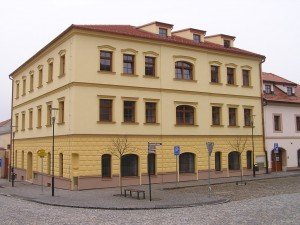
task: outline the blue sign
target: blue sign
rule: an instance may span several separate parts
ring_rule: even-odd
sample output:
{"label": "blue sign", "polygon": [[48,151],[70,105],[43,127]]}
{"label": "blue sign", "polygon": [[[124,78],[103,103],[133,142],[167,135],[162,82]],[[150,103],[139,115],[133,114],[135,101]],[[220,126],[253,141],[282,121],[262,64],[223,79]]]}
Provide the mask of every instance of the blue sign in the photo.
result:
{"label": "blue sign", "polygon": [[2,167],[2,159],[0,159],[0,167]]}
{"label": "blue sign", "polygon": [[274,153],[277,153],[275,154],[279,153],[279,147],[278,143],[274,143]]}
{"label": "blue sign", "polygon": [[174,154],[175,156],[180,155],[180,146],[174,146]]}

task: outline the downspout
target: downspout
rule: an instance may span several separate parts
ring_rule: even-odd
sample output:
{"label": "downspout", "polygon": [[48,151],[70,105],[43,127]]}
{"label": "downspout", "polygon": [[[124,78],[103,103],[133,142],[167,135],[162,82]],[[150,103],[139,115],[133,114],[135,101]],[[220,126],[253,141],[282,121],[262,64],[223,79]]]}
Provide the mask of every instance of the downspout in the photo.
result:
{"label": "downspout", "polygon": [[260,71],[260,84],[261,100],[262,117],[262,123],[263,139],[263,147],[265,155],[266,170],[266,174],[268,174],[269,173],[268,168],[269,164],[268,160],[268,156],[266,148],[265,137],[265,128],[264,111],[264,102],[262,89],[263,85],[262,78],[262,63],[266,62],[265,61],[265,56],[260,63],[259,69]]}
{"label": "downspout", "polygon": [[14,94],[13,89],[14,85],[13,84],[13,79],[11,75],[9,75],[9,78],[12,82],[11,93],[12,91],[11,96],[11,122],[10,139],[10,143],[9,160],[9,167],[8,178],[9,182],[11,181],[11,177],[12,171],[11,172],[12,166],[11,168],[12,162],[12,148],[13,150],[12,146],[13,128],[12,130],[13,126],[12,124],[13,122],[13,92]]}

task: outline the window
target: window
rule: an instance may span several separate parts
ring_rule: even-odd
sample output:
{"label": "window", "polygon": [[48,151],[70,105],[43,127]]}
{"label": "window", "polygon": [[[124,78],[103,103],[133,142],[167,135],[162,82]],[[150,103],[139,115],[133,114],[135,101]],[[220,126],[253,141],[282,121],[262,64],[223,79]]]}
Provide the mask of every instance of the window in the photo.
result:
{"label": "window", "polygon": [[47,106],[47,124],[45,125],[50,126],[51,124],[51,117],[52,109],[51,111],[52,106],[53,105],[49,104]]}
{"label": "window", "polygon": [[236,151],[233,151],[229,153],[228,156],[228,164],[229,170],[239,170],[240,168],[240,153]]}
{"label": "window", "polygon": [[217,106],[212,106],[212,125],[221,125],[221,107]]}
{"label": "window", "polygon": [[37,112],[37,126],[38,128],[42,126],[42,108],[40,107],[38,107]]}
{"label": "window", "polygon": [[40,67],[38,71],[39,71],[38,74],[39,74],[38,77],[38,87],[42,87],[43,85],[43,68]]}
{"label": "window", "polygon": [[23,87],[22,96],[26,95],[26,79],[23,79]]}
{"label": "window", "polygon": [[247,169],[251,169],[252,167],[252,151],[247,151],[246,154],[247,168]]}
{"label": "window", "polygon": [[47,155],[47,173],[50,174],[51,172],[51,155],[49,152]]}
{"label": "window", "polygon": [[33,91],[34,87],[34,75],[32,72],[30,75],[30,92]]}
{"label": "window", "polygon": [[111,73],[112,69],[112,52],[108,51],[100,51],[100,71],[110,71]]}
{"label": "window", "polygon": [[59,121],[58,119],[59,123],[64,123],[65,122],[64,117],[64,101],[59,101]]}
{"label": "window", "polygon": [[227,68],[227,84],[234,85],[235,83],[234,75],[235,71],[235,69],[233,68]]}
{"label": "window", "polygon": [[221,152],[215,152],[215,171],[221,171]]}
{"label": "window", "polygon": [[179,157],[179,172],[182,173],[194,173],[195,171],[195,154],[191,153],[181,153]]}
{"label": "window", "polygon": [[292,96],[293,95],[293,91],[292,87],[287,87],[287,94],[288,96]]}
{"label": "window", "polygon": [[148,76],[153,76],[154,78],[155,74],[155,59],[154,57],[150,57],[146,56],[145,59],[145,75]]}
{"label": "window", "polygon": [[63,177],[63,155],[61,152],[59,155],[59,176],[62,177]]}
{"label": "window", "polygon": [[230,46],[230,40],[224,40],[224,47],[229,48]]}
{"label": "window", "polygon": [[296,131],[300,131],[300,116],[296,116]]}
{"label": "window", "polygon": [[64,54],[60,56],[60,76],[64,76],[65,74],[65,54]]}
{"label": "window", "polygon": [[242,70],[243,80],[243,86],[245,86],[249,87],[250,85],[250,71],[248,70]]}
{"label": "window", "polygon": [[100,99],[100,116],[99,120],[101,121],[108,122],[112,122],[112,101],[114,100],[108,99]]}
{"label": "window", "polygon": [[124,54],[123,57],[123,73],[126,74],[134,74],[134,55]]}
{"label": "window", "polygon": [[236,108],[229,108],[229,126],[235,126],[237,125],[237,121],[236,110],[237,112]]}
{"label": "window", "polygon": [[32,129],[33,127],[33,111],[31,108],[29,111],[29,129]]}
{"label": "window", "polygon": [[148,102],[144,103],[146,104],[146,123],[156,123],[156,103],[154,102]]}
{"label": "window", "polygon": [[265,93],[267,94],[271,94],[271,85],[265,85]]}
{"label": "window", "polygon": [[122,155],[121,162],[121,176],[138,176],[138,156],[134,154],[128,154],[123,156]]}
{"label": "window", "polygon": [[244,126],[251,126],[251,122],[252,110],[248,108],[245,108],[244,111]]}
{"label": "window", "polygon": [[281,116],[279,115],[274,115],[274,130],[277,131],[281,131],[282,129]]}
{"label": "window", "polygon": [[24,131],[25,129],[25,112],[22,112],[22,117],[21,130]]}
{"label": "window", "polygon": [[20,84],[18,83],[16,83],[16,98],[19,98],[20,90]]}
{"label": "window", "polygon": [[135,101],[124,101],[124,122],[130,123],[134,123],[135,121]]}
{"label": "window", "polygon": [[53,80],[53,62],[50,62],[48,65],[48,82],[52,82]]}
{"label": "window", "polygon": [[211,82],[214,83],[219,83],[219,66],[213,66],[212,64],[211,69]]}
{"label": "window", "polygon": [[163,37],[167,37],[167,29],[161,28],[159,28],[159,36]]}
{"label": "window", "polygon": [[101,164],[102,177],[111,177],[111,155],[107,154],[103,154],[105,155],[102,155]]}
{"label": "window", "polygon": [[25,159],[24,155],[24,151],[22,151],[21,158],[21,168],[25,169],[24,168],[24,157]]}
{"label": "window", "polygon": [[176,123],[179,125],[194,125],[194,108],[191,106],[186,105],[176,106]]}
{"label": "window", "polygon": [[154,153],[150,153],[149,155],[148,153],[148,168],[150,175],[155,175],[156,171],[155,161],[156,155]]}
{"label": "window", "polygon": [[179,61],[175,63],[175,75],[176,79],[191,80],[193,80],[193,68],[192,64],[183,61]]}
{"label": "window", "polygon": [[17,113],[15,116],[15,126],[16,126],[15,130],[18,131],[19,117],[19,116]]}
{"label": "window", "polygon": [[201,38],[200,35],[196,34],[193,34],[193,39],[196,43],[200,43],[201,42]]}

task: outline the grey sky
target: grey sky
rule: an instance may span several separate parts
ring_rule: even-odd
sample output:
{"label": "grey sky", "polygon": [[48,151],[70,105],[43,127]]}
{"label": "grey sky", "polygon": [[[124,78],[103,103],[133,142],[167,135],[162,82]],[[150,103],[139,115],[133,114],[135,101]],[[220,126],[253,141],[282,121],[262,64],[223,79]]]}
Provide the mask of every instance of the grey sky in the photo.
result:
{"label": "grey sky", "polygon": [[123,24],[140,25],[154,21],[159,21],[174,24],[174,30],[191,27],[206,30],[208,35],[222,33],[236,36],[235,46],[244,49],[265,55],[267,59],[263,66],[263,71],[275,73],[300,84],[300,75],[298,68],[300,61],[300,1],[296,0],[190,0],[183,1],[167,0],[154,0],[150,1],[134,0],[28,0],[11,0],[1,2],[0,13],[0,26],[1,30],[0,45],[0,121],[10,117],[11,86],[8,75],[65,29],[72,24]]}

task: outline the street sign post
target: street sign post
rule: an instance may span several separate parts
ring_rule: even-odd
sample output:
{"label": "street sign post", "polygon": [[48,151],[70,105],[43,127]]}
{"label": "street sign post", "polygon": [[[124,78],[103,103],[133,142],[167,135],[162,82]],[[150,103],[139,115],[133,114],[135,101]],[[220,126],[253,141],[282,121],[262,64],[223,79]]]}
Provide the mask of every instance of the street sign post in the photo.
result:
{"label": "street sign post", "polygon": [[209,198],[211,194],[211,187],[210,176],[211,178],[210,171],[211,173],[210,164],[210,158],[213,150],[214,144],[214,142],[206,142],[206,146],[208,151],[208,163],[209,171],[208,175],[209,185]]}
{"label": "street sign post", "polygon": [[180,154],[180,146],[174,146],[174,154],[176,158],[176,179],[178,183],[179,181],[179,175],[178,162],[178,158]]}
{"label": "street sign post", "polygon": [[149,154],[156,154],[156,148],[157,146],[161,146],[163,144],[161,143],[152,143],[148,142],[148,170],[149,186],[149,198],[151,202],[152,200],[151,184],[150,166],[150,159]]}
{"label": "street sign post", "polygon": [[42,173],[41,182],[41,187],[43,193],[43,170],[44,164],[43,166],[44,162],[43,164],[44,157],[46,156],[46,151],[44,149],[40,149],[40,151],[39,149],[37,153],[38,155],[41,159],[41,175]]}

